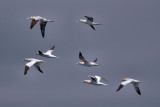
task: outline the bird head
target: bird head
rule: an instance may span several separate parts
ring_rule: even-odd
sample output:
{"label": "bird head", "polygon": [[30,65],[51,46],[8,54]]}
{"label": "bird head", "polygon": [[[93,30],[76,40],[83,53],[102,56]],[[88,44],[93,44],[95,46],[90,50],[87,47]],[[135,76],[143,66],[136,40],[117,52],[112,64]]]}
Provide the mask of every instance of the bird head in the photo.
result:
{"label": "bird head", "polygon": [[127,79],[128,78],[123,78],[122,81],[126,81]]}
{"label": "bird head", "polygon": [[29,58],[25,58],[24,61],[29,61],[30,59]]}
{"label": "bird head", "polygon": [[78,20],[81,22],[85,22],[85,20],[83,19]]}
{"label": "bird head", "polygon": [[83,65],[84,63],[85,62],[80,62],[77,64]]}
{"label": "bird head", "polygon": [[25,19],[34,19],[34,17],[32,16],[29,17]]}
{"label": "bird head", "polygon": [[89,83],[89,80],[83,80],[83,83]]}

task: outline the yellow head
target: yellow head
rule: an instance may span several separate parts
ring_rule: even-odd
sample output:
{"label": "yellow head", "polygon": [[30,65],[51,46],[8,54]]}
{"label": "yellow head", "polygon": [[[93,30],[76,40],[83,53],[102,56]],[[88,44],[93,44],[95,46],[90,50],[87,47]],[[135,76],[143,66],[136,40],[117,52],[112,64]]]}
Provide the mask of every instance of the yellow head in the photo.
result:
{"label": "yellow head", "polygon": [[127,79],[128,78],[123,78],[122,81],[126,81]]}
{"label": "yellow head", "polygon": [[80,22],[85,22],[85,20],[81,19],[80,18]]}
{"label": "yellow head", "polygon": [[79,62],[80,65],[84,64],[84,62]]}
{"label": "yellow head", "polygon": [[30,19],[34,19],[34,17],[32,16],[30,16]]}
{"label": "yellow head", "polygon": [[85,80],[82,82],[86,83],[89,83],[89,80]]}
{"label": "yellow head", "polygon": [[23,60],[28,61],[29,61],[29,58],[26,58]]}

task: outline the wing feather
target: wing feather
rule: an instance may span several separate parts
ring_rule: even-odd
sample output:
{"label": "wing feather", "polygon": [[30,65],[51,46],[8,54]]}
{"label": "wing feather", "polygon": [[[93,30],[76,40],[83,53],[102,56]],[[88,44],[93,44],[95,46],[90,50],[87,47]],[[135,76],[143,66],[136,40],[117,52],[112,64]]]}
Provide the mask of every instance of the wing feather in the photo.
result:
{"label": "wing feather", "polygon": [[85,62],[86,63],[90,63],[83,57],[81,52],[79,52],[79,59]]}
{"label": "wing feather", "polygon": [[32,19],[31,26],[30,24],[30,28],[31,30],[34,26],[39,20]]}
{"label": "wing feather", "polygon": [[135,83],[133,84],[136,91],[140,96],[141,94],[140,90],[138,84],[138,83]]}
{"label": "wing feather", "polygon": [[47,22],[41,22],[40,24],[40,28],[43,39],[45,35],[45,29]]}

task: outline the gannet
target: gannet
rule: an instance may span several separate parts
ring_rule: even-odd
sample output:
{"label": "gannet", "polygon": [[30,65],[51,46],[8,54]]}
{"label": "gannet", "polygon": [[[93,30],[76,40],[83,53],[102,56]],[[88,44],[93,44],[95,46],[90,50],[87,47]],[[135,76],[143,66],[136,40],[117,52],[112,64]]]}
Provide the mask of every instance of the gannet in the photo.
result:
{"label": "gannet", "polygon": [[89,76],[91,75],[87,76],[91,78],[91,80],[84,80],[81,82],[86,83],[98,86],[103,85],[101,86],[108,85],[99,81],[102,79],[104,80],[107,81],[106,79],[99,77],[101,76],[95,76],[97,75],[93,76]]}
{"label": "gannet", "polygon": [[97,57],[93,62],[89,62],[83,57],[81,52],[79,52],[79,59],[83,61],[84,62],[79,62],[78,64],[80,65],[87,66],[88,67],[97,66],[99,65],[95,62],[97,62]]}
{"label": "gannet", "polygon": [[92,17],[88,16],[83,16],[87,18],[87,20],[81,19],[78,21],[86,24],[88,24],[94,31],[95,29],[93,25],[102,25],[102,24],[94,22]]}
{"label": "gannet", "polygon": [[51,20],[47,20],[47,19],[40,16],[31,16],[28,18],[26,19],[31,19],[32,21],[30,27],[31,30],[37,22],[40,21],[40,28],[43,39],[45,35],[45,27],[48,21],[49,22],[54,22]]}
{"label": "gannet", "polygon": [[124,86],[130,83],[132,83],[136,91],[140,96],[141,94],[139,87],[139,84],[141,81],[129,78],[123,78],[121,83],[118,89],[116,90],[118,91]]}
{"label": "gannet", "polygon": [[59,58],[53,55],[52,54],[53,51],[55,47],[55,44],[52,48],[47,51],[48,52],[43,53],[40,51],[39,50],[36,54],[44,57],[51,58]]}
{"label": "gannet", "polygon": [[34,65],[37,70],[42,73],[44,72],[40,69],[40,66],[39,68],[40,63],[46,62],[45,61],[37,59],[31,58],[26,58],[23,60],[28,61],[30,62],[26,63],[24,73],[24,75],[26,75],[28,70],[29,70],[30,67]]}

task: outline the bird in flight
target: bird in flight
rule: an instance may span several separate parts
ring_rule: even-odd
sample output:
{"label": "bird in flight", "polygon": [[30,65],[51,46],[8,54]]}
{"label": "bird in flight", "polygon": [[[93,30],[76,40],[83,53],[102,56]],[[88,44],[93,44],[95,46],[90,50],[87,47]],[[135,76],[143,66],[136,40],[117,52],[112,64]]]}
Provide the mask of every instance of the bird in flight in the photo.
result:
{"label": "bird in flight", "polygon": [[117,90],[118,91],[124,86],[130,83],[132,83],[136,91],[140,96],[141,94],[139,87],[139,84],[141,81],[129,78],[123,78],[121,83]]}
{"label": "bird in flight", "polygon": [[26,75],[28,70],[30,70],[28,69],[34,65],[37,70],[42,73],[44,72],[41,70],[39,65],[41,65],[39,64],[45,62],[45,61],[37,59],[31,58],[25,58],[24,60],[29,62],[27,64],[26,62],[24,73],[24,75]]}
{"label": "bird in flight", "polygon": [[40,16],[31,16],[28,18],[26,19],[31,19],[32,21],[31,22],[30,29],[32,29],[37,22],[40,21],[40,28],[43,39],[45,35],[45,29],[47,22],[54,22],[51,20],[47,20],[47,19]]}
{"label": "bird in flight", "polygon": [[92,80],[84,80],[81,82],[86,83],[98,86],[102,86],[107,85],[107,84],[100,82],[101,80],[102,79],[106,81],[107,81],[107,80],[101,77],[96,75],[94,76],[89,75],[88,77],[92,78],[90,79]]}
{"label": "bird in flight", "polygon": [[83,16],[87,18],[87,20],[83,19],[80,19],[79,22],[87,24],[94,30],[95,30],[94,25],[102,25],[102,24],[94,22],[93,19],[93,17],[87,16]]}
{"label": "bird in flight", "polygon": [[51,58],[59,58],[51,53],[53,52],[53,51],[55,47],[55,44],[52,48],[47,51],[48,52],[43,53],[40,51],[39,51],[35,54],[42,56],[42,57]]}
{"label": "bird in flight", "polygon": [[84,62],[80,62],[77,64],[89,67],[96,66],[100,65],[95,62],[97,62],[97,58],[92,62],[87,61],[84,57],[83,57],[81,52],[79,52],[79,59],[83,61]]}

